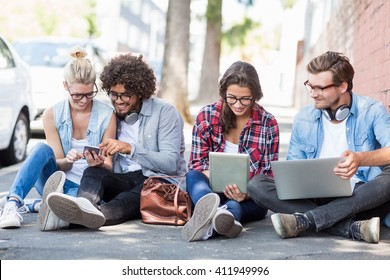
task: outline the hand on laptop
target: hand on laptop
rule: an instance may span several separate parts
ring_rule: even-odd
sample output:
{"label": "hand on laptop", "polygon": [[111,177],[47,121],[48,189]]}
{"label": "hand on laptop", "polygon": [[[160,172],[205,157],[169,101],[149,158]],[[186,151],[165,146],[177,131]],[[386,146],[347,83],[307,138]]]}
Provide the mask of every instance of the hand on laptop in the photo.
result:
{"label": "hand on laptop", "polygon": [[352,177],[356,172],[360,164],[360,159],[357,153],[348,150],[344,152],[343,152],[341,156],[344,157],[344,160],[340,161],[338,165],[334,168],[334,171],[337,176],[339,176],[344,179],[348,179]]}

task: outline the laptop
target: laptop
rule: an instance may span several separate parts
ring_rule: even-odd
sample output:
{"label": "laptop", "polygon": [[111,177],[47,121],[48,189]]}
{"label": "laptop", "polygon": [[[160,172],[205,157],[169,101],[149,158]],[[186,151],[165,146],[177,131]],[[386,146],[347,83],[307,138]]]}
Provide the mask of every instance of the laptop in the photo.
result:
{"label": "laptop", "polygon": [[294,160],[272,161],[271,165],[274,176],[277,194],[280,200],[313,198],[334,197],[340,197],[351,196],[353,192],[353,188],[354,184],[351,184],[350,180],[346,180],[334,174],[333,169],[344,158],[339,157],[335,158],[330,158],[308,159]]}
{"label": "laptop", "polygon": [[248,154],[229,153],[219,152],[209,152],[209,159],[210,173],[209,175],[210,185],[213,191],[217,193],[220,193],[224,191],[226,186],[229,185],[236,184],[242,193],[247,193],[247,184],[249,180],[250,174],[250,159]]}

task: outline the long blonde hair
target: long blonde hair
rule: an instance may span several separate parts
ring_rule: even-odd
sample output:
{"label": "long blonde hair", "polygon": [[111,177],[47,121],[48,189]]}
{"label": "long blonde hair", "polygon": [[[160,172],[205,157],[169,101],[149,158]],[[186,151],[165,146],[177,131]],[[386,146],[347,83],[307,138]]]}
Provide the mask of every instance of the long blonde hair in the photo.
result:
{"label": "long blonde hair", "polygon": [[65,65],[64,70],[64,78],[67,83],[71,84],[75,83],[88,84],[95,83],[96,79],[96,73],[92,64],[90,60],[85,58],[87,56],[87,52],[83,48],[79,47],[74,47],[70,52],[72,59]]}

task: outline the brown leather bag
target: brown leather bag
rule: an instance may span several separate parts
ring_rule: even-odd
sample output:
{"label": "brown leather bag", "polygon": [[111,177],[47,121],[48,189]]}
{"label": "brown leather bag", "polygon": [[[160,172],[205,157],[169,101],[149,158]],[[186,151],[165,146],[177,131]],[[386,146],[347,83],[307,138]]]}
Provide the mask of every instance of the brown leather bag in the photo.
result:
{"label": "brown leather bag", "polygon": [[145,180],[143,188],[141,192],[140,206],[140,210],[143,222],[150,224],[160,224],[182,226],[191,218],[191,201],[187,192],[181,190],[179,186],[184,177],[183,176],[178,185],[158,180],[163,179],[172,178],[178,176],[163,176],[159,177],[153,176]]}

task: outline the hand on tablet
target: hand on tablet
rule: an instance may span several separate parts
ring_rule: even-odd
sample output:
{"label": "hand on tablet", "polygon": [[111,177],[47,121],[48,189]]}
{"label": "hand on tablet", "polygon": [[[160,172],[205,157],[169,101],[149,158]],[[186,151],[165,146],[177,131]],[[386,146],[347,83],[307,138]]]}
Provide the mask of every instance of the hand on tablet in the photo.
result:
{"label": "hand on tablet", "polygon": [[227,185],[224,191],[224,194],[227,198],[235,200],[238,202],[244,201],[247,197],[247,195],[241,192],[237,185],[235,184],[231,185]]}

